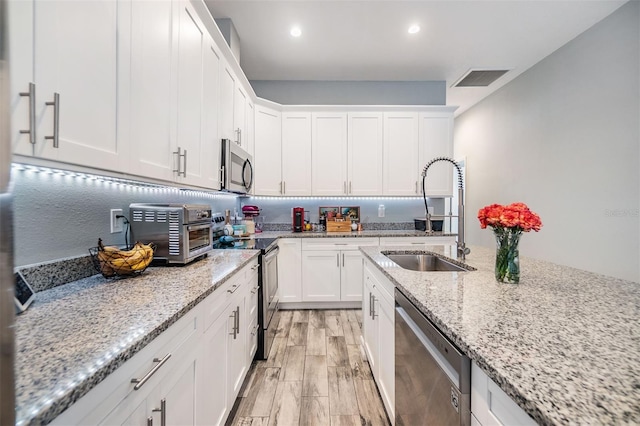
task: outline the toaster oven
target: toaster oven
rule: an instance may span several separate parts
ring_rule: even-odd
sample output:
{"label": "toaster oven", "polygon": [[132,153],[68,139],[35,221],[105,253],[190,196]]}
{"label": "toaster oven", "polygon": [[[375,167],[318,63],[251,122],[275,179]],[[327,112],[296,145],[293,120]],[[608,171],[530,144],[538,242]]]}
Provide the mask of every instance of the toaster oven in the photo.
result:
{"label": "toaster oven", "polygon": [[129,205],[132,241],[153,242],[157,246],[154,256],[154,263],[179,264],[186,264],[198,258],[205,256],[212,248],[212,230],[211,207],[207,205],[181,204],[149,204],[138,203]]}

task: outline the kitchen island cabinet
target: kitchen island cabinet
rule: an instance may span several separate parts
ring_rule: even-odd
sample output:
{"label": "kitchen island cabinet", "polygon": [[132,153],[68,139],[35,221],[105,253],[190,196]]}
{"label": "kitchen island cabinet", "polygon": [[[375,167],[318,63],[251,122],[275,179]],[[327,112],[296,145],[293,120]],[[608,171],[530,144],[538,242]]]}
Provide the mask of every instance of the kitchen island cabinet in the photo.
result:
{"label": "kitchen island cabinet", "polygon": [[[472,360],[476,387],[471,396],[472,413],[481,424],[489,417],[487,424],[520,424],[519,416],[524,413],[524,419],[540,424],[615,424],[640,422],[640,404],[635,386],[640,375],[640,353],[635,350],[640,323],[636,310],[640,303],[640,286],[635,283],[521,256],[521,282],[516,285],[496,282],[494,275],[495,250],[473,246],[464,263],[478,270],[463,272],[420,272],[403,269],[383,255],[379,247],[362,247],[365,260],[408,298],[440,331],[443,335]],[[455,260],[456,246],[434,246],[426,250]],[[417,250],[410,246],[389,247],[384,250]],[[481,405],[492,416],[482,417]],[[479,372],[492,381],[481,381]]]}

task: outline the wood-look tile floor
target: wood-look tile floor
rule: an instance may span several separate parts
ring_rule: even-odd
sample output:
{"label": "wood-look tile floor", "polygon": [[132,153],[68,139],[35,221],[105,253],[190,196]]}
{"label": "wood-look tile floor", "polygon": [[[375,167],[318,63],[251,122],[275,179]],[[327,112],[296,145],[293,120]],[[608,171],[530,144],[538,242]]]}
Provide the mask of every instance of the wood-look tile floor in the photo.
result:
{"label": "wood-look tile floor", "polygon": [[281,310],[277,333],[267,361],[254,361],[226,425],[283,425],[314,425],[323,426],[352,425],[390,425],[367,361],[363,358],[360,349],[362,318],[360,310]]}

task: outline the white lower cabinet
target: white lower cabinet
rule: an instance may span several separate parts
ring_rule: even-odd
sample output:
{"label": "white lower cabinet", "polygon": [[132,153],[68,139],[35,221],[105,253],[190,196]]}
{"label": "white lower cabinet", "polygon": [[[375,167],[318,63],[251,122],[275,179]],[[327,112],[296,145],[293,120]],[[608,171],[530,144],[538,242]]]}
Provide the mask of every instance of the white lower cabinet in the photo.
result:
{"label": "white lower cabinet", "polygon": [[281,239],[278,241],[279,253],[277,258],[278,270],[278,284],[280,295],[280,303],[297,302],[302,302],[302,296],[301,239]]}
{"label": "white lower cabinet", "polygon": [[52,425],[84,424],[117,425],[219,425],[224,424],[232,408],[253,358],[257,342],[256,326],[257,322],[257,259],[234,275],[211,295],[195,307],[53,421]]}
{"label": "white lower cabinet", "polygon": [[319,238],[302,241],[302,302],[358,302],[362,300],[362,255],[359,250],[359,246],[371,246],[378,245],[378,238]]}
{"label": "white lower cabinet", "polygon": [[395,312],[394,289],[393,284],[373,269],[375,267],[365,260],[364,265],[364,277],[362,303],[363,327],[363,342],[366,355],[373,375],[388,415],[393,424],[395,418],[395,348],[394,344],[395,328]]}
{"label": "white lower cabinet", "polygon": [[485,374],[475,362],[473,361],[471,375],[471,400],[472,424],[483,426],[520,425],[523,426],[536,425],[535,421],[520,407],[490,378]]}

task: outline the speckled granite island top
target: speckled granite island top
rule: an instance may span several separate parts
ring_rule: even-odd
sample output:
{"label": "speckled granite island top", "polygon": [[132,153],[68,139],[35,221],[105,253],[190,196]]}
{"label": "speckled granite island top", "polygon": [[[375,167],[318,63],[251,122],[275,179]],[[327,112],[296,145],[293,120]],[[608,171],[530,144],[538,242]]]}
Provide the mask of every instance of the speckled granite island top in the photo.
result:
{"label": "speckled granite island top", "polygon": [[256,250],[214,250],[204,259],[183,267],[155,267],[147,269],[141,276],[124,280],[111,281],[97,275],[38,293],[35,304],[16,319],[16,424],[41,424],[49,422],[76,401],[210,294],[229,278],[259,254]]}
{"label": "speckled granite island top", "polygon": [[[378,247],[364,247],[360,250],[430,319],[464,352],[473,360],[539,424],[640,424],[640,284],[604,276],[529,258],[521,258],[521,281],[518,285],[497,283],[493,272],[495,251],[479,247],[472,247],[465,263],[478,269],[470,272],[414,272],[400,268],[383,255]],[[455,247],[433,246],[433,251],[455,259]],[[384,247],[384,251],[403,248]]]}

